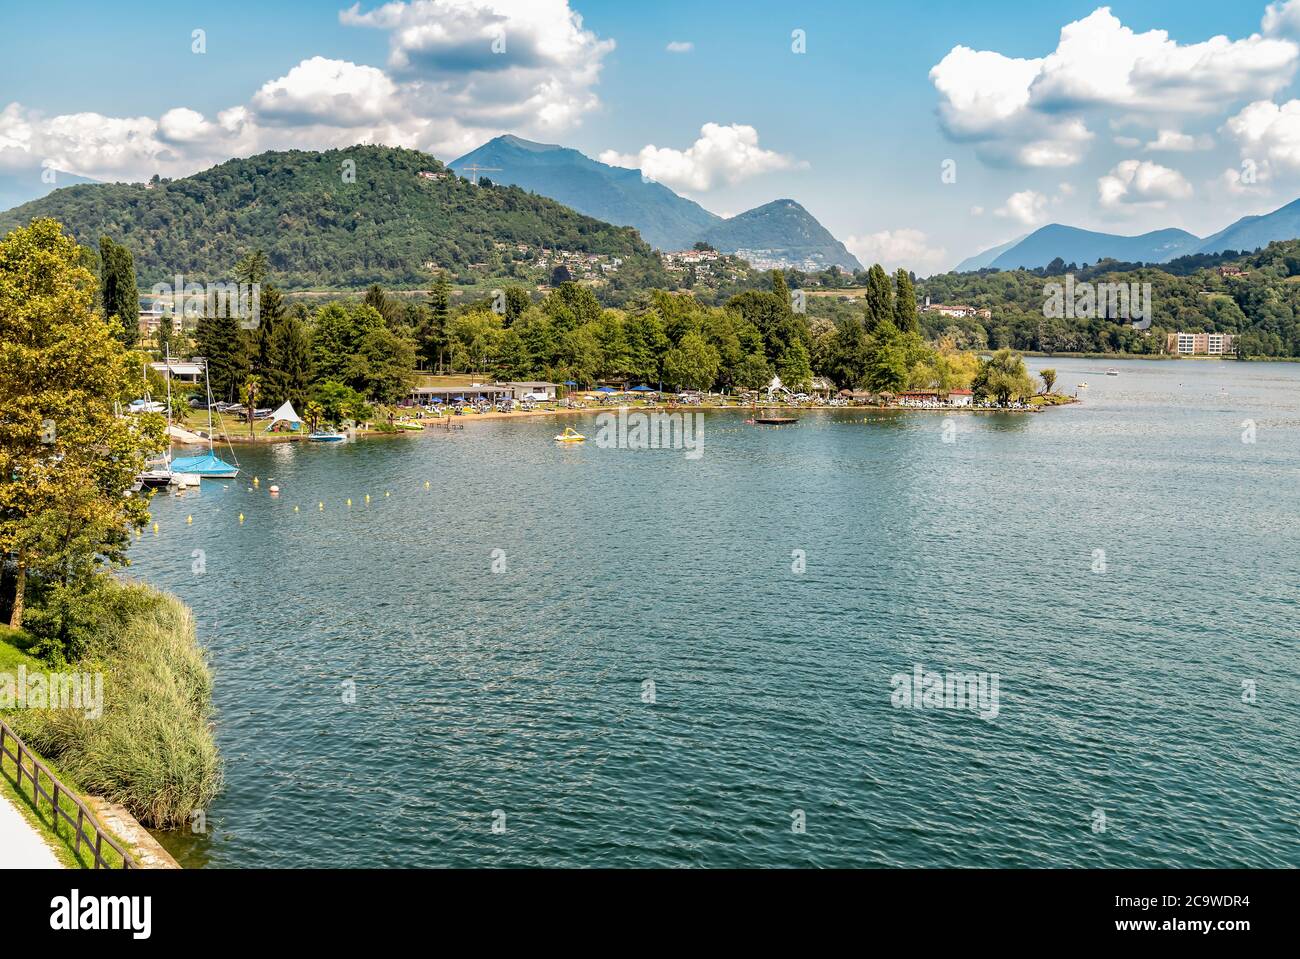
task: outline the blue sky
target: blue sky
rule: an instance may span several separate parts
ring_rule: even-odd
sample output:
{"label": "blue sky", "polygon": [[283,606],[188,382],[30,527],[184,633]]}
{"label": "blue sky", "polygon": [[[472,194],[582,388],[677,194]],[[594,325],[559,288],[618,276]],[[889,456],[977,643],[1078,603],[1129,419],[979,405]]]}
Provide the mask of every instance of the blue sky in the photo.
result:
{"label": "blue sky", "polygon": [[[627,2],[623,0],[440,0],[349,8],[339,2],[135,2],[124,8],[64,0],[21,6],[6,1],[0,56],[0,174],[39,169],[41,163],[106,180],[185,174],[230,157],[272,148],[337,146],[362,140],[419,146],[448,161],[501,131],[568,145],[611,162],[633,165],[718,212],[729,215],[780,196],[797,198],[863,258],[928,272],[1052,221],[1129,234],[1176,225],[1204,235],[1242,215],[1270,210],[1300,197],[1300,106],[1293,81],[1300,56],[1300,3],[1118,2],[1103,10],[1098,3],[910,2]],[[806,53],[791,51],[794,30],[806,32]],[[203,53],[194,53],[194,30],[202,30]],[[941,178],[946,159],[956,178]],[[504,49],[485,49],[499,35]]]}

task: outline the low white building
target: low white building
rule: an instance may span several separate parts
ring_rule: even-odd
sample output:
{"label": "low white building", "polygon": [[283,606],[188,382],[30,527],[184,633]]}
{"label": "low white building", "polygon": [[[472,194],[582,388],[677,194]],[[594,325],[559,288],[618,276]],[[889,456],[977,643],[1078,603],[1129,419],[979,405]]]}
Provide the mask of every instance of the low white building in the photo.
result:
{"label": "low white building", "polygon": [[970,390],[951,390],[948,394],[948,401],[949,405],[961,407],[973,406],[973,392]]}
{"label": "low white building", "polygon": [[537,381],[533,382],[507,382],[500,385],[510,389],[512,398],[516,401],[522,401],[525,396],[545,396],[547,401],[554,401],[557,396],[558,384],[546,382]]}

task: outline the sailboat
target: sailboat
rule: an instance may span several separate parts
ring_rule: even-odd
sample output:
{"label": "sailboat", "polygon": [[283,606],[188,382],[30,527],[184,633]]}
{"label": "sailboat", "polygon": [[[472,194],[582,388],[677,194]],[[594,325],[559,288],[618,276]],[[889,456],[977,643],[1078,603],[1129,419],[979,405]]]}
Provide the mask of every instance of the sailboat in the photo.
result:
{"label": "sailboat", "polygon": [[238,475],[240,466],[229,464],[215,455],[212,436],[212,414],[213,400],[206,362],[204,366],[208,419],[207,442],[208,449],[206,454],[174,459],[171,463],[172,473],[182,473],[195,475],[203,478],[232,479]]}
{"label": "sailboat", "polygon": [[[168,359],[167,370],[167,404],[165,408],[167,416],[168,448],[160,455],[147,459],[145,465],[146,469],[135,478],[139,487],[155,489],[171,485],[174,481],[174,475],[171,466],[170,443],[171,416],[170,365]],[[160,404],[153,402],[146,388],[146,398],[132,403],[128,412],[164,412],[164,407]]]}

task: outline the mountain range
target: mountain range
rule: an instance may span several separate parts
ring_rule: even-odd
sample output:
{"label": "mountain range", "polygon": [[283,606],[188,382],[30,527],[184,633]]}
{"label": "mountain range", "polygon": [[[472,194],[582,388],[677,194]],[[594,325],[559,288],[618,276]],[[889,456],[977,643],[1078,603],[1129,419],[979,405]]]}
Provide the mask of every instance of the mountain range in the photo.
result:
{"label": "mountain range", "polygon": [[697,242],[705,242],[721,252],[740,254],[760,268],[776,265],[821,269],[834,265],[851,270],[862,268],[861,263],[801,205],[791,199],[780,199],[730,218],[723,218],[632,169],[611,166],[592,159],[574,149],[538,143],[507,135],[494,139],[448,165],[459,173],[473,176],[477,170],[495,182],[512,184],[558,201],[580,212],[612,224],[634,226],[649,245],[668,251],[689,249]]}
{"label": "mountain range", "polygon": [[1095,263],[1104,258],[1123,262],[1164,263],[1185,255],[1221,253],[1228,250],[1246,252],[1267,246],[1270,242],[1300,239],[1300,199],[1268,214],[1244,217],[1206,239],[1176,228],[1159,230],[1136,236],[1126,236],[1090,231],[1059,224],[1049,224],[1019,239],[985,251],[959,263],[953,272],[966,272],[989,268],[1004,270],[1045,267],[1057,257],[1069,264]]}
{"label": "mountain range", "polygon": [[353,288],[376,282],[419,286],[430,281],[435,267],[461,274],[486,267],[505,274],[514,268],[518,245],[600,255],[623,262],[615,279],[620,283],[639,273],[663,274],[658,257],[633,229],[611,225],[581,214],[553,200],[511,186],[477,187],[450,173],[434,158],[418,151],[378,146],[358,146],[340,150],[271,152],[226,162],[186,178],[150,184],[96,183],[63,188],[0,214],[0,235],[37,217],[55,217],[82,244],[94,247],[105,234],[132,249],[139,279],[145,288],[179,273],[196,282],[225,281],[241,255],[256,247],[266,251],[275,283],[285,289],[312,287]]}

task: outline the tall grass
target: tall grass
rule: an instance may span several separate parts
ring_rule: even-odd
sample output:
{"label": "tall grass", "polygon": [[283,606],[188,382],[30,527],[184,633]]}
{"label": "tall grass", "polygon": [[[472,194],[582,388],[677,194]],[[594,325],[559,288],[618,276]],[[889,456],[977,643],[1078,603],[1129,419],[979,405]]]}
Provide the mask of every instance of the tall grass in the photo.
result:
{"label": "tall grass", "polygon": [[114,605],[117,611],[93,639],[85,657],[70,669],[104,673],[104,707],[102,717],[90,718],[77,709],[21,710],[15,726],[32,747],[53,758],[84,790],[121,804],[146,826],[170,829],[184,824],[195,810],[206,810],[221,787],[221,761],[212,734],[211,671],[196,640],[192,613],[178,599],[141,585],[117,584],[123,594]]}

